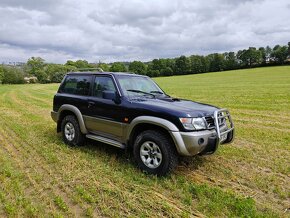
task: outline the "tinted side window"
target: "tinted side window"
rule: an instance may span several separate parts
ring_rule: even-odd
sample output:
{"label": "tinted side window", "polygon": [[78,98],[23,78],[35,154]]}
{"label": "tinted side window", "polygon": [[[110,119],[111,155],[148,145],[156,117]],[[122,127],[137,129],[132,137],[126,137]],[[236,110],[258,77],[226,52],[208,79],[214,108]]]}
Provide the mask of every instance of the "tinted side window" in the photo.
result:
{"label": "tinted side window", "polygon": [[116,92],[116,89],[112,79],[113,78],[101,76],[97,76],[95,79],[93,91],[93,96],[97,97],[102,98],[103,94],[103,91],[112,91]]}
{"label": "tinted side window", "polygon": [[91,76],[80,76],[69,75],[66,79],[63,85],[62,84],[61,92],[69,94],[82,95],[87,95],[89,94],[89,90],[91,78]]}

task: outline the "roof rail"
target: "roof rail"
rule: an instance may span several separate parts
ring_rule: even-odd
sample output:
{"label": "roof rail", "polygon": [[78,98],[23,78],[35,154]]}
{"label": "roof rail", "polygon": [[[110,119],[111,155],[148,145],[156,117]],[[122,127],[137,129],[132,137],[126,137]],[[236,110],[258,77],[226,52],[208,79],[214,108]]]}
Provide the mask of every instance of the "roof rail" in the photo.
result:
{"label": "roof rail", "polygon": [[104,72],[102,68],[78,68],[77,70],[81,72],[84,71],[95,71]]}

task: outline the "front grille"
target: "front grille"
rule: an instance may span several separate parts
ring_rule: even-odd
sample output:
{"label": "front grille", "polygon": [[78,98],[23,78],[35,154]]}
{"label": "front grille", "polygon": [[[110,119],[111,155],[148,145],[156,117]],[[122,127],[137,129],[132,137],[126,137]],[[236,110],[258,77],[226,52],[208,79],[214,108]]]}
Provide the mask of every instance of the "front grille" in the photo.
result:
{"label": "front grille", "polygon": [[214,128],[215,126],[214,118],[209,116],[207,117],[205,117],[205,119],[207,123],[207,128],[210,129]]}
{"label": "front grille", "polygon": [[[215,128],[215,124],[214,117],[208,116],[206,117],[205,118],[207,124],[207,128],[209,129],[211,129]],[[224,123],[225,125],[226,119],[224,118],[220,118],[218,119],[219,123],[219,126],[223,125]],[[222,113],[219,113],[219,116],[222,116]]]}

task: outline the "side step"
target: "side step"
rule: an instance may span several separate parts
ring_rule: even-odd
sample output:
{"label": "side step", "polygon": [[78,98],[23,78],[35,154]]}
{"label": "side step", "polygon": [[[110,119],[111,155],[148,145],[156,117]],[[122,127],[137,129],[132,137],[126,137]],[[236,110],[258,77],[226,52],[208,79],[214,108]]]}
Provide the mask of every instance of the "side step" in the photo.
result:
{"label": "side step", "polygon": [[91,134],[87,134],[86,137],[90,139],[104,143],[120,148],[125,149],[125,145],[117,141],[110,139],[100,136]]}

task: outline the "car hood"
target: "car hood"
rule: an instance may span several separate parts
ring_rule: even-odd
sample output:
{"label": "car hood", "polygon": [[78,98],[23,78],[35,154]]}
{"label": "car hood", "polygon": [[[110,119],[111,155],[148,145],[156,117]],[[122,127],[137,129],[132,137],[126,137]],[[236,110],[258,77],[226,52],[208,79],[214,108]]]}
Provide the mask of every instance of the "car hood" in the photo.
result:
{"label": "car hood", "polygon": [[220,109],[214,106],[202,103],[192,101],[188,100],[174,98],[168,97],[157,97],[155,98],[148,98],[136,99],[132,101],[136,103],[139,105],[144,108],[150,108],[157,112],[157,111],[164,112],[168,112],[168,113],[186,117],[193,117],[212,116],[215,110]]}

